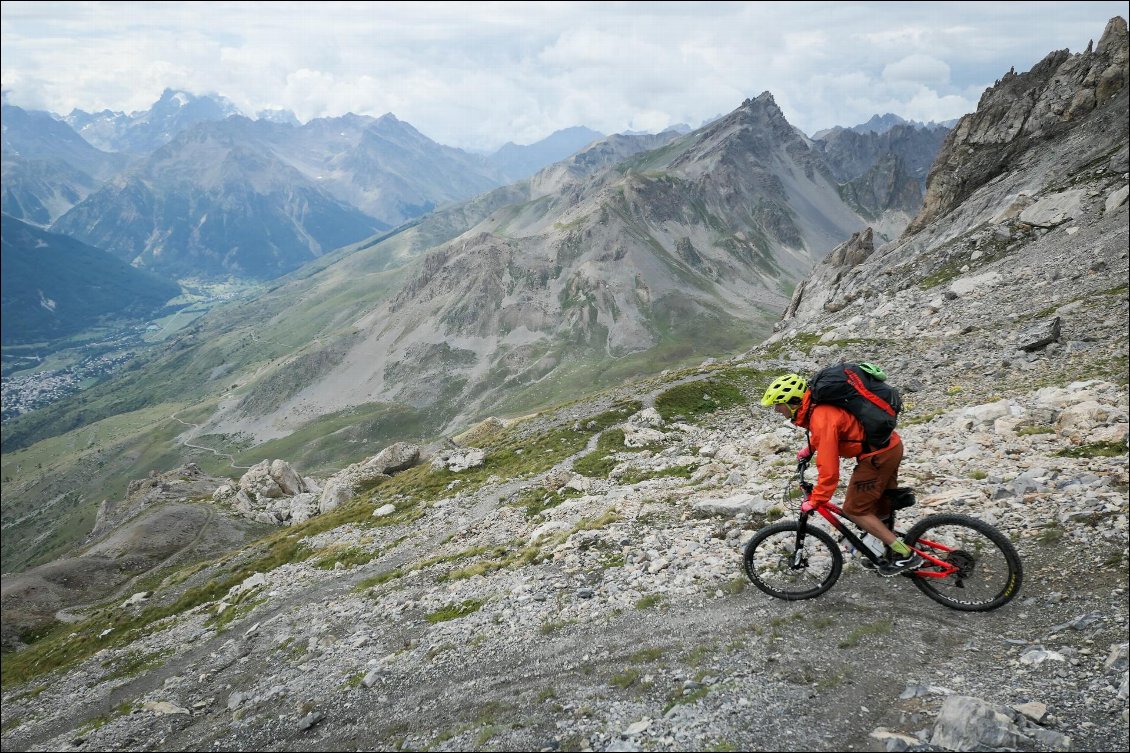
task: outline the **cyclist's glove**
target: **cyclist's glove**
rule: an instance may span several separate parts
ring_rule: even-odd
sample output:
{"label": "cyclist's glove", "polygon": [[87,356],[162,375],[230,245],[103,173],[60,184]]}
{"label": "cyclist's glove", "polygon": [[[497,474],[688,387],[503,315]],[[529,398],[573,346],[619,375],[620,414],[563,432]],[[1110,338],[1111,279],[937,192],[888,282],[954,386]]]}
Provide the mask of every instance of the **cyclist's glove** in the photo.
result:
{"label": "cyclist's glove", "polygon": [[796,457],[799,462],[807,461],[811,458],[812,454],[812,450],[811,445],[807,444],[802,449],[797,452]]}

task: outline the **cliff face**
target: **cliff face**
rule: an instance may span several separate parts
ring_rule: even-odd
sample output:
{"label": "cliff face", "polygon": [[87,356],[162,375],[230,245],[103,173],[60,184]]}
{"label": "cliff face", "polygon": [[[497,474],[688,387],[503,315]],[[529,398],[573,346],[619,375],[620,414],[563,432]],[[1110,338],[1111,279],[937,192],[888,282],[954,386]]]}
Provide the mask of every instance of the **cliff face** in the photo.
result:
{"label": "cliff face", "polygon": [[1064,51],[1052,53],[1026,74],[1009,73],[982,97],[977,111],[963,118],[949,135],[930,173],[924,206],[900,240],[860,251],[866,244],[864,236],[853,237],[816,266],[811,276],[797,287],[779,329],[810,324],[857,301],[873,301],[879,307],[886,298],[913,285],[929,285],[1001,259],[1019,267],[1030,264],[1023,251],[1030,241],[1047,233],[1110,212],[1105,203],[1126,185],[1128,132],[1127,27],[1123,18],[1110,21],[1097,48],[1073,56]]}
{"label": "cliff face", "polygon": [[1117,17],[1110,20],[1097,46],[1075,55],[1066,50],[1052,52],[1027,73],[1018,74],[1011,70],[982,96],[976,112],[962,118],[947,138],[929,175],[923,207],[905,231],[907,236],[917,233],[931,221],[947,214],[979,188],[1012,168],[1018,156],[1048,140],[1055,139],[1087,122],[1096,111],[1108,108],[1127,87],[1128,70],[1127,25],[1124,19]]}

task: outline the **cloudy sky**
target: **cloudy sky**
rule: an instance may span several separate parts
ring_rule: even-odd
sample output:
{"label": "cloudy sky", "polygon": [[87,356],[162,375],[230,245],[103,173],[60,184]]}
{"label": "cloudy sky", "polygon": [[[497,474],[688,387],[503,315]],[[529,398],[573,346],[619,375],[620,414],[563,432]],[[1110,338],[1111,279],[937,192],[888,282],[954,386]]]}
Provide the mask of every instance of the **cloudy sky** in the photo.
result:
{"label": "cloudy sky", "polygon": [[2,83],[7,103],[55,112],[148,109],[166,87],[224,95],[249,115],[269,107],[290,109],[302,120],[351,112],[377,116],[390,111],[442,144],[488,150],[507,142],[530,143],[562,128],[581,124],[605,133],[632,130],[657,131],[677,122],[695,126],[768,89],[791,123],[807,133],[834,125],[854,125],[885,111],[920,121],[952,119],[975,109],[981,93],[1011,67],[1024,72],[1053,49],[1080,51],[1099,37],[1111,16],[1126,16],[1127,2],[544,2],[8,2],[2,3]]}

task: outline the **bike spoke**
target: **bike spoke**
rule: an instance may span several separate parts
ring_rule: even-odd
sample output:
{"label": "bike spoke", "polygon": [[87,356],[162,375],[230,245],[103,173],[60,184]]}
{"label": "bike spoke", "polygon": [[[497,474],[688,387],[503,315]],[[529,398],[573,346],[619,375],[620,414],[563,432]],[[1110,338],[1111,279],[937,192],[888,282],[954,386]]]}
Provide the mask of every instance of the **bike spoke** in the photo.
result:
{"label": "bike spoke", "polygon": [[933,599],[953,608],[970,611],[982,611],[998,607],[1010,600],[1019,589],[1022,576],[1019,559],[1014,549],[1002,535],[983,522],[964,516],[943,514],[922,521],[908,536],[908,542],[922,553],[945,563],[944,568],[928,560],[926,565],[907,577],[913,577],[916,585]]}

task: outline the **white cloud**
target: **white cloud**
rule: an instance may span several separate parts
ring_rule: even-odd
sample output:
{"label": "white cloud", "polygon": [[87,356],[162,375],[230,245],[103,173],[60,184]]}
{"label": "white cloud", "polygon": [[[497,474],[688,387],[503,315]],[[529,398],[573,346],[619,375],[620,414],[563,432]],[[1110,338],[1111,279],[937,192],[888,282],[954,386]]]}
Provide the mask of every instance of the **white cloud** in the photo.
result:
{"label": "white cloud", "polygon": [[261,3],[3,2],[0,41],[3,85],[12,104],[64,113],[73,108],[133,110],[149,107],[166,86],[223,94],[249,114],[267,107],[288,107],[302,120],[351,112],[376,116],[391,111],[438,142],[488,149],[509,140],[527,144],[561,128],[582,124],[605,132],[660,128],[679,121],[694,124],[737,107],[743,99],[770,90],[792,123],[809,133],[834,124],[853,125],[885,111],[920,120],[954,118],[973,108],[983,88],[1013,66],[1022,72],[1054,49],[1081,50],[1114,15],[1125,14],[1125,2],[771,3],[511,3],[499,2]]}
{"label": "white cloud", "polygon": [[883,68],[882,75],[883,80],[889,82],[913,82],[928,85],[947,85],[950,81],[950,67],[944,62],[928,55],[920,54],[914,54],[887,65]]}

